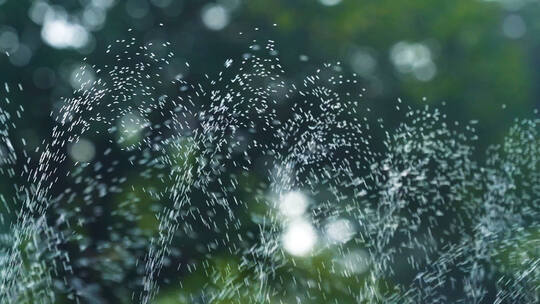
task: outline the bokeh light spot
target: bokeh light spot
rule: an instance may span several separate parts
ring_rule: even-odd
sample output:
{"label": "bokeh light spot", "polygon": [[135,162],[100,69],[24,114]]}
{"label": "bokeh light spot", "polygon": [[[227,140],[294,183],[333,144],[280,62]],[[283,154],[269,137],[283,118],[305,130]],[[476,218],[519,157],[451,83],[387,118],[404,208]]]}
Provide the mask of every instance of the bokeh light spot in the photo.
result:
{"label": "bokeh light spot", "polygon": [[298,191],[293,191],[287,193],[281,197],[279,204],[279,209],[281,213],[289,217],[294,217],[301,216],[306,210],[308,206],[308,201],[306,196],[302,193]]}
{"label": "bokeh light spot", "polygon": [[204,24],[208,29],[218,31],[216,30],[221,30],[227,26],[229,22],[229,11],[223,6],[218,4],[216,5],[209,5],[205,6],[202,10],[202,20]]}
{"label": "bokeh light spot", "polygon": [[82,162],[86,163],[92,161],[95,155],[95,148],[94,144],[90,141],[86,139],[81,139],[77,142],[72,144],[69,149],[69,154],[72,159],[77,162]]}
{"label": "bokeh light spot", "polygon": [[310,253],[316,244],[318,239],[317,234],[314,228],[310,223],[305,220],[301,219],[302,220],[296,220],[291,223],[287,227],[283,235],[282,240],[284,249],[291,254],[297,256],[305,256]]}

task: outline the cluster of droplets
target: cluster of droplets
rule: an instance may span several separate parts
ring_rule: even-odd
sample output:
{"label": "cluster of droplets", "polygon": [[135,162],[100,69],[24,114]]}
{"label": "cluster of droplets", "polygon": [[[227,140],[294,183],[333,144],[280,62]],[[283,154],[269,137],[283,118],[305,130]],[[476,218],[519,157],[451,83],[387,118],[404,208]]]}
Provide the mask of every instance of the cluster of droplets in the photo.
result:
{"label": "cluster of droplets", "polygon": [[[475,121],[463,126],[449,121],[440,110],[427,107],[418,109],[399,100],[391,105],[401,120],[390,127],[372,111],[356,76],[348,77],[339,63],[326,63],[299,82],[289,80],[273,41],[252,42],[247,54],[225,61],[223,71],[196,84],[183,75],[170,75],[173,58],[170,43],[140,45],[135,39],[118,41],[107,49],[109,64],[98,66],[83,65],[78,73],[80,88],[50,115],[56,120],[50,136],[33,151],[34,158],[14,143],[15,120],[23,116],[22,106],[10,112],[0,107],[0,173],[15,186],[0,197],[5,211],[0,220],[9,232],[1,237],[0,301],[8,303],[52,303],[59,302],[104,303],[109,299],[128,299],[135,303],[149,303],[163,295],[174,294],[174,301],[190,303],[307,303],[311,302],[486,303],[534,302],[539,300],[539,155],[538,119],[516,120],[503,145],[490,148],[483,162],[474,161]],[[6,105],[10,104],[11,89],[6,85]],[[184,74],[194,73],[186,62]]]}

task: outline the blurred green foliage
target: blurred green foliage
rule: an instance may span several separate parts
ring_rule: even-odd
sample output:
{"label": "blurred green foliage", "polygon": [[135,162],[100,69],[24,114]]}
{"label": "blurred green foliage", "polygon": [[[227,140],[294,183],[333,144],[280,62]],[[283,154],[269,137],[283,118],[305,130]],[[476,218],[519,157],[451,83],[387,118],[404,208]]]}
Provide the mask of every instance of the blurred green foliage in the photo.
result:
{"label": "blurred green foliage", "polygon": [[[394,111],[389,109],[397,98],[413,103],[444,104],[444,112],[451,118],[461,121],[478,120],[479,152],[490,144],[500,143],[515,117],[530,117],[540,101],[540,6],[538,1],[515,1],[517,5],[509,5],[510,1],[455,0],[451,1],[416,0],[403,1],[387,0],[344,0],[333,6],[325,6],[320,1],[306,0],[180,1],[117,0],[101,12],[106,16],[98,28],[87,30],[92,39],[83,47],[62,49],[46,44],[42,36],[43,25],[32,19],[32,10],[40,3],[45,3],[78,20],[91,5],[110,1],[75,0],[5,0],[0,2],[0,49],[11,52],[10,56],[0,56],[0,83],[21,84],[25,88],[15,102],[25,107],[26,113],[17,132],[29,142],[30,150],[48,136],[53,122],[49,115],[58,105],[59,98],[70,96],[74,87],[71,77],[73,67],[81,64],[84,57],[93,64],[101,65],[109,62],[104,53],[111,42],[124,37],[128,30],[141,41],[170,41],[177,56],[189,62],[195,72],[186,76],[191,82],[204,81],[204,74],[214,75],[221,70],[226,59],[235,58],[246,51],[247,45],[236,38],[241,31],[260,40],[275,39],[289,79],[305,77],[306,66],[298,57],[305,54],[309,66],[315,67],[323,62],[341,60],[344,67],[360,75],[361,83],[367,90],[364,100],[392,124]],[[182,290],[172,287],[163,289],[155,303],[192,303],[185,290],[195,290],[205,284],[214,284],[217,290],[230,283],[228,277],[243,278],[236,266],[241,263],[235,255],[225,253],[213,261],[220,274],[210,276],[218,279],[212,283],[202,269],[191,274],[179,273],[177,279],[182,282]],[[427,47],[435,72],[429,79],[420,79],[410,72],[400,72],[392,58],[392,49],[400,42]],[[145,202],[130,202],[129,193],[120,193],[114,199],[112,210],[136,208],[135,226],[146,232],[155,230],[158,223],[152,212],[149,194],[138,193],[137,197],[145,197]],[[329,282],[322,290],[338,293],[364,284],[345,277],[335,278],[316,261],[329,258],[333,255],[325,253],[310,261],[301,261],[297,271],[305,271],[304,276],[328,276]],[[229,18],[223,28],[216,31],[209,29],[201,17],[208,4],[225,6]],[[96,235],[123,218],[112,212],[107,219],[102,219],[95,231],[81,232]],[[519,266],[520,262],[510,249],[502,250],[500,259]],[[105,297],[112,301],[128,302],[131,295],[109,291]],[[182,73],[185,64],[180,60],[171,63],[171,73]],[[27,61],[16,56],[22,44],[30,50]],[[6,32],[16,33],[18,47],[8,44]],[[515,20],[521,20],[526,28],[519,33],[512,32]],[[146,183],[135,176],[128,176],[135,190],[138,183]],[[112,250],[101,253],[109,258],[122,259]],[[246,177],[245,187],[257,182],[256,176]],[[7,193],[10,186],[0,180],[0,192]],[[192,250],[186,260],[197,261],[197,250]],[[354,303],[345,291],[340,303]],[[82,201],[76,201],[75,213],[86,207]],[[254,200],[252,213],[263,207]],[[388,283],[381,282],[381,288],[390,288]],[[164,187],[156,181],[156,188]],[[242,303],[249,301],[236,298]]]}

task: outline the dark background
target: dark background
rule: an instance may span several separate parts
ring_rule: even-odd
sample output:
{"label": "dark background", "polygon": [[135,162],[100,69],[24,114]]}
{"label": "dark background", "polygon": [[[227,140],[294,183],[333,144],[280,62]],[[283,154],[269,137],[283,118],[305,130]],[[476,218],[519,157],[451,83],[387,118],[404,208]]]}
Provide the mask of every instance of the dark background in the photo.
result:
{"label": "dark background", "polygon": [[[141,42],[170,42],[178,60],[171,63],[171,73],[181,73],[187,60],[193,67],[185,77],[194,82],[202,81],[205,74],[214,75],[222,69],[224,61],[246,52],[246,41],[237,39],[239,32],[249,32],[254,38],[275,40],[289,78],[301,77],[323,62],[338,60],[352,73],[356,73],[366,89],[366,97],[380,112],[385,120],[392,121],[396,112],[384,109],[398,98],[412,104],[446,104],[443,111],[452,119],[463,121],[478,120],[478,158],[488,145],[500,143],[516,117],[530,117],[540,103],[540,4],[533,0],[502,0],[496,1],[464,0],[444,1],[422,0],[397,1],[393,0],[298,0],[249,1],[245,0],[202,1],[156,0],[35,0],[0,0],[0,52],[10,56],[0,55],[0,83],[8,83],[12,88],[20,84],[25,88],[12,102],[25,108],[26,112],[16,131],[17,136],[26,138],[30,151],[49,135],[53,121],[49,114],[59,106],[61,98],[68,98],[79,84],[73,77],[86,56],[93,65],[107,63],[105,52],[108,45],[125,36],[128,31]],[[127,301],[131,295],[109,290],[101,295],[111,301]],[[156,303],[175,303],[175,289],[171,288],[158,296]],[[0,193],[10,191],[9,183],[0,179]],[[99,238],[99,233],[88,232],[90,237]],[[196,289],[197,283],[184,287]],[[100,222],[104,227],[113,224]],[[255,26],[261,29],[254,34]]]}

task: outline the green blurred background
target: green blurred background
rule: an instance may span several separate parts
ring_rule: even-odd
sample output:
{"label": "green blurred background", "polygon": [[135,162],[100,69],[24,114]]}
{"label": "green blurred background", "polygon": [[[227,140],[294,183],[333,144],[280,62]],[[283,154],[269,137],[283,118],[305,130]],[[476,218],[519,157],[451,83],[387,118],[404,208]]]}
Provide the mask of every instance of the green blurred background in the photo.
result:
{"label": "green blurred background", "polygon": [[3,82],[22,83],[27,91],[24,104],[36,122],[46,122],[49,110],[61,96],[69,96],[73,85],[72,72],[80,66],[83,57],[88,55],[92,63],[100,64],[100,58],[108,44],[124,36],[130,27],[141,41],[171,41],[177,55],[200,67],[200,75],[191,75],[192,79],[221,70],[224,61],[231,56],[246,51],[246,45],[235,39],[239,34],[260,26],[260,38],[267,36],[275,38],[289,74],[300,73],[305,66],[298,57],[305,54],[314,65],[325,61],[339,60],[362,77],[369,99],[382,103],[399,97],[408,102],[420,102],[424,96],[429,104],[447,101],[448,113],[462,120],[478,119],[481,123],[480,132],[485,143],[499,140],[515,116],[529,115],[538,104],[540,71],[540,25],[539,2],[532,0],[468,1],[364,1],[327,0],[313,1],[252,1],[230,0],[218,1],[126,0],[16,1],[0,0],[0,51],[10,53],[10,57],[2,56],[0,60]]}
{"label": "green blurred background", "polygon": [[[229,0],[215,1],[157,0],[0,0],[0,52],[10,56],[0,56],[0,83],[7,83],[13,87],[20,83],[24,88],[15,101],[27,110],[16,133],[26,139],[31,150],[50,135],[51,119],[49,113],[57,109],[61,98],[71,96],[73,89],[80,85],[74,76],[88,56],[88,62],[99,65],[107,62],[104,54],[109,44],[125,36],[128,31],[142,42],[171,42],[176,55],[196,66],[186,77],[193,82],[204,79],[204,74],[213,75],[223,69],[223,61],[246,52],[246,43],[237,39],[239,31],[253,33],[254,26],[260,29],[253,38],[275,40],[289,78],[301,77],[323,62],[339,60],[350,71],[357,74],[367,90],[366,97],[389,122],[393,119],[394,109],[384,110],[398,98],[410,103],[442,105],[449,118],[463,121],[478,120],[478,151],[483,151],[488,145],[499,143],[516,117],[531,117],[540,104],[540,2],[535,0],[409,0],[405,1],[387,0]],[[173,291],[158,296],[157,303],[175,303],[179,300]],[[102,295],[111,301],[128,301],[130,294],[116,295],[110,291]],[[171,73],[183,72],[184,60],[172,62]],[[196,289],[200,283],[193,277],[185,281],[185,288]],[[0,179],[0,191],[9,192],[10,184]],[[234,257],[223,256],[224,265],[234,263]]]}

